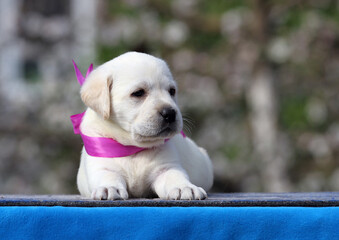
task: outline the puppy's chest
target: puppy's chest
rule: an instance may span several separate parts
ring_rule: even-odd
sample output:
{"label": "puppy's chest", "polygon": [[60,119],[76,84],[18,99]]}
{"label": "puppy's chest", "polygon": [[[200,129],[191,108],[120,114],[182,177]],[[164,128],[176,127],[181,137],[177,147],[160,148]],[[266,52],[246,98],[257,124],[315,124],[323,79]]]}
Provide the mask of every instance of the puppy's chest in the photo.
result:
{"label": "puppy's chest", "polygon": [[134,197],[145,197],[149,195],[152,182],[152,176],[156,170],[159,164],[154,158],[152,153],[151,155],[141,156],[129,159],[129,161],[124,164],[125,179],[127,184],[128,190],[130,195]]}

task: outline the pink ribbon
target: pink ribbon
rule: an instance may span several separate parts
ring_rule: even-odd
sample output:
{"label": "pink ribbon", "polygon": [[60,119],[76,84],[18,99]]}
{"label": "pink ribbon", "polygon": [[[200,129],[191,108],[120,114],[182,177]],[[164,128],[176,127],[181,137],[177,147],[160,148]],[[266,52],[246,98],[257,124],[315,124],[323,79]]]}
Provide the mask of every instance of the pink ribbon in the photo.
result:
{"label": "pink ribbon", "polygon": [[75,71],[77,79],[80,85],[82,86],[85,81],[85,80],[88,76],[93,70],[93,64],[90,65],[88,69],[85,77],[83,77],[81,73],[73,59],[72,60]]}
{"label": "pink ribbon", "polygon": [[[79,134],[82,138],[86,151],[90,156],[99,157],[111,158],[131,156],[146,149],[148,148],[142,148],[135,146],[129,146],[123,145],[111,138],[97,137],[91,137],[83,134],[80,129],[80,125],[85,112],[70,116],[73,125],[73,129],[75,134]],[[72,60],[78,82],[82,86],[85,80],[92,71],[93,69],[93,64],[90,65],[88,69],[85,77],[83,77],[75,62]],[[182,130],[181,132],[182,136],[186,137]],[[165,142],[166,142],[170,139],[166,139]]]}
{"label": "pink ribbon", "polygon": [[97,137],[90,137],[81,133],[80,129],[80,125],[85,112],[78,114],[70,116],[73,125],[74,133],[76,134],[80,134],[82,138],[86,151],[90,156],[112,158],[129,156],[144,150],[147,148],[142,148],[134,146],[126,146],[121,144],[115,140],[111,138]]}

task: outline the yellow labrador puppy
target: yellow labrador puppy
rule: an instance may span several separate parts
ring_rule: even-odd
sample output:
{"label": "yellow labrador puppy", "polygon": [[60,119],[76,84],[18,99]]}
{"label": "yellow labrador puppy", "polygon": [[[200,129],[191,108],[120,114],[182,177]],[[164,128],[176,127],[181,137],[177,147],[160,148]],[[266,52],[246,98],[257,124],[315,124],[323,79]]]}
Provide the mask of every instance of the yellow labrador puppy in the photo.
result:
{"label": "yellow labrador puppy", "polygon": [[136,146],[145,150],[128,156],[118,157],[98,157],[89,155],[83,147],[81,161],[77,179],[78,189],[83,196],[99,200],[127,199],[131,197],[148,197],[156,195],[163,199],[205,199],[207,196],[206,192],[211,188],[213,181],[213,172],[211,162],[205,150],[199,147],[190,139],[180,134],[183,126],[182,116],[177,105],[177,86],[167,65],[163,60],[146,54],[134,52],[128,52],[100,66],[90,73],[81,89],[81,98],[88,107],[83,117],[80,127],[82,134],[91,137],[100,137],[111,138],[124,146]]}

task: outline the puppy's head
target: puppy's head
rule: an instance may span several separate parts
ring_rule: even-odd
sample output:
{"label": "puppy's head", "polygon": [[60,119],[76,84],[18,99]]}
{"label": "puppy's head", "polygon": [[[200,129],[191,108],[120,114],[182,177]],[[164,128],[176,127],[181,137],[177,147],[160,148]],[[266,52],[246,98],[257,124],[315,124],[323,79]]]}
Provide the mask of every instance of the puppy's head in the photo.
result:
{"label": "puppy's head", "polygon": [[84,103],[98,114],[105,120],[113,122],[130,134],[131,138],[137,142],[152,142],[161,139],[169,138],[180,132],[182,128],[182,116],[177,105],[177,86],[166,63],[162,60],[143,53],[130,52],[122,55],[100,66],[92,72],[86,80],[81,90],[81,97]]}

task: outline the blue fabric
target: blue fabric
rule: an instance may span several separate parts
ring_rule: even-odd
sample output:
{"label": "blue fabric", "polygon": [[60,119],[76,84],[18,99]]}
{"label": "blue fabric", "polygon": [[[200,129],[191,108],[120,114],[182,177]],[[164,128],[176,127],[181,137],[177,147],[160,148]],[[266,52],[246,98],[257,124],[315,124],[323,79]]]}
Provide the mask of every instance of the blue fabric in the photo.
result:
{"label": "blue fabric", "polygon": [[112,239],[233,239],[339,239],[339,207],[321,207],[317,208],[305,207],[177,207],[118,207],[114,208],[50,207],[0,207],[0,239]]}

